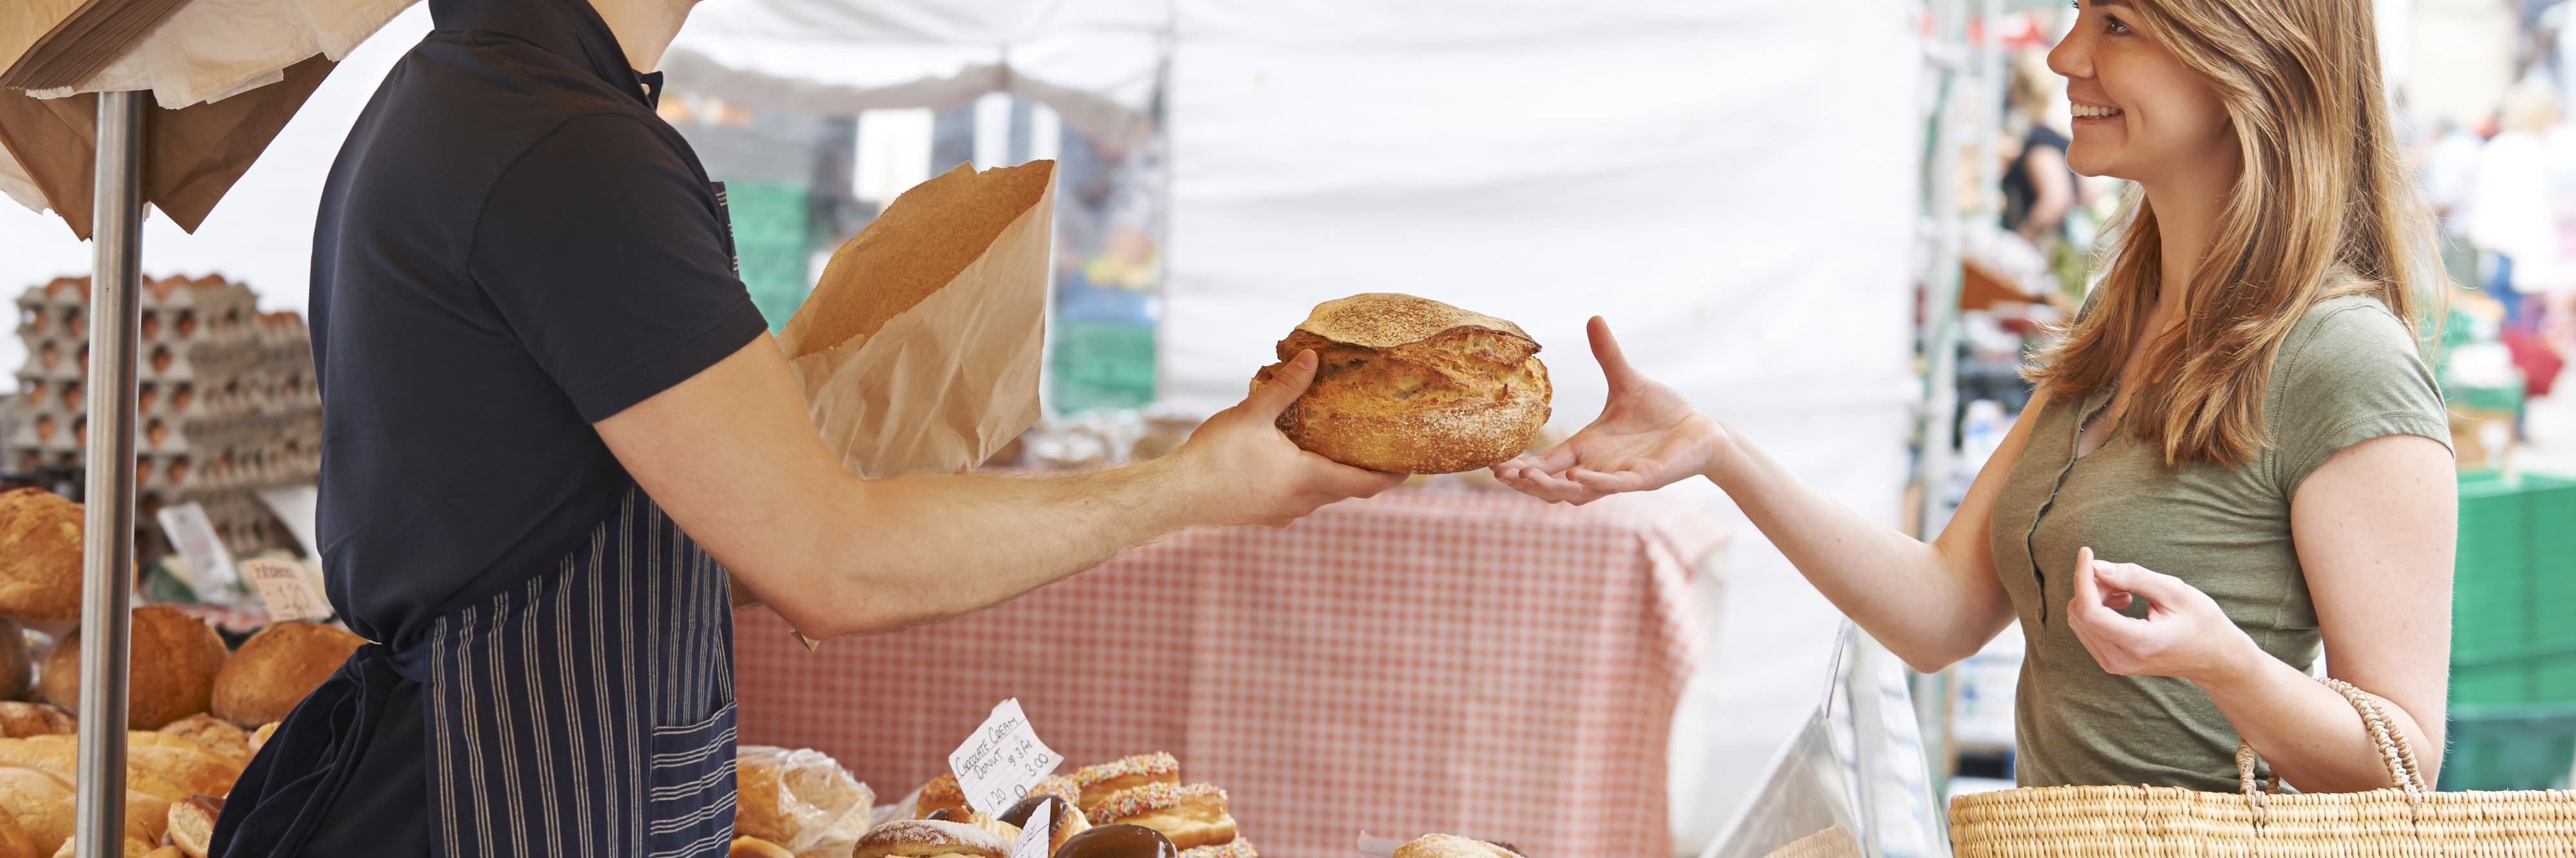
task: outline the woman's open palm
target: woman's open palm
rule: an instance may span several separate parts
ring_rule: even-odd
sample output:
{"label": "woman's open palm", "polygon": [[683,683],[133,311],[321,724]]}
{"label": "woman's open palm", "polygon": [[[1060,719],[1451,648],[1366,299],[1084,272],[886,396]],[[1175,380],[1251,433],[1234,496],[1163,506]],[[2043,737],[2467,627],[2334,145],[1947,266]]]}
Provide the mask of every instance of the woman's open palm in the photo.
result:
{"label": "woman's open palm", "polygon": [[1724,430],[1713,420],[1694,411],[1676,391],[1637,372],[1626,361],[1605,320],[1596,316],[1587,325],[1591,348],[1608,384],[1608,396],[1602,413],[1587,427],[1557,446],[1535,457],[1524,457],[1497,464],[1491,469],[1500,480],[1525,494],[1555,502],[1582,504],[1612,494],[1656,489],[1704,471],[1717,450]]}

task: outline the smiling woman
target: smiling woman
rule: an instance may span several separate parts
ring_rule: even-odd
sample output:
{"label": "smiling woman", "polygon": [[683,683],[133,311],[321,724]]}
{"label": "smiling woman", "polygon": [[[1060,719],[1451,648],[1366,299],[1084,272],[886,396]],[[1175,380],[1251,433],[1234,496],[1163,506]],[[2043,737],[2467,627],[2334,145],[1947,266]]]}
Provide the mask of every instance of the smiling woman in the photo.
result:
{"label": "smiling woman", "polygon": [[1928,545],[1880,526],[1810,489],[1739,435],[1628,365],[1600,319],[1591,332],[1612,396],[1594,424],[1542,456],[1497,465],[1502,480],[1536,496],[1577,503],[1702,475],[1717,483],[1828,598],[1911,665],[1929,671],[1966,656],[2016,620],[2027,650],[2016,708],[2016,775],[2023,785],[2140,784],[2232,792],[2240,739],[2296,789],[2345,792],[2389,785],[2352,704],[2307,675],[2323,646],[2335,677],[2386,700],[2389,720],[2436,770],[2444,712],[2455,491],[2443,406],[2413,336],[2418,291],[2435,282],[2426,224],[2395,153],[2368,1],[2087,0],[2049,65],[2068,80],[2073,132],[2065,160],[2076,172],[2130,179],[2133,189],[2107,240],[2111,264],[2085,311],[2030,373],[2038,394],[1976,479],[1948,528]]}

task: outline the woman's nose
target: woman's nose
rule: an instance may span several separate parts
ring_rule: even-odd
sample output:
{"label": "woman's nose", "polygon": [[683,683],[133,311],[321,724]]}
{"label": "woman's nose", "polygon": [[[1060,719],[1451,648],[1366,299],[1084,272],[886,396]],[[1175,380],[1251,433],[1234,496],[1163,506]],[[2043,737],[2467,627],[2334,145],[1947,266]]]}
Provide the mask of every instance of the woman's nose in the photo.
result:
{"label": "woman's nose", "polygon": [[2080,22],[2047,54],[2047,64],[2052,71],[2070,79],[2088,77],[2092,74],[2089,53],[2090,44]]}

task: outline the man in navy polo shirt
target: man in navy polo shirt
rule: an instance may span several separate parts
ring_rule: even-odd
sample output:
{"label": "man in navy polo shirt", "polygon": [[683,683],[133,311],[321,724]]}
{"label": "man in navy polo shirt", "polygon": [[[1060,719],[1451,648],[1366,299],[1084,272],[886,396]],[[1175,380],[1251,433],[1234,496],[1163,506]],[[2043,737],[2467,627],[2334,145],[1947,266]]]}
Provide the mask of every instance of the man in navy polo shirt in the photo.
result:
{"label": "man in navy polo shirt", "polygon": [[1337,465],[1294,448],[1271,424],[1313,376],[1311,353],[1285,379],[1211,420],[1172,456],[1123,469],[1044,479],[967,475],[862,481],[843,471],[809,424],[801,390],[735,275],[721,206],[687,143],[654,114],[661,76],[649,73],[685,18],[690,0],[430,0],[436,27],[385,79],[330,169],[314,242],[311,306],[326,417],[319,529],[331,601],[368,643],[288,718],[237,783],[216,829],[217,855],[723,855],[733,818],[730,582],[744,584],[804,634],[821,637],[899,628],[985,607],[1081,570],[1125,547],[1183,527],[1285,522],[1340,498],[1374,494],[1400,479]]}

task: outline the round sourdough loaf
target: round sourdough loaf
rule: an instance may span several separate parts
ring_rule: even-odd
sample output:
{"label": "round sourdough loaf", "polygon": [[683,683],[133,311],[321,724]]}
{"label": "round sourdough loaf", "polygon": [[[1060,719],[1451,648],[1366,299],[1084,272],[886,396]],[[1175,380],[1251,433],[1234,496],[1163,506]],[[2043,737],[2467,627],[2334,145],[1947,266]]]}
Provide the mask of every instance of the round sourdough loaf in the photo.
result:
{"label": "round sourdough loaf", "polygon": [[1272,379],[1301,350],[1314,349],[1319,359],[1315,383],[1278,419],[1278,427],[1302,448],[1338,462],[1377,471],[1414,474],[1443,474],[1484,468],[1524,452],[1550,414],[1551,387],[1535,341],[1513,323],[1419,297],[1390,293],[1371,293],[1325,302],[1276,346],[1280,363],[1262,368],[1252,382],[1255,389]]}
{"label": "round sourdough loaf", "polygon": [[[131,610],[127,728],[150,731],[209,708],[216,676],[229,654],[219,634],[203,621],[168,605],[144,605]],[[39,693],[48,701],[78,716],[80,630],[76,629],[61,639],[44,661],[37,680]]]}
{"label": "round sourdough loaf", "polygon": [[214,680],[210,709],[215,716],[247,728],[280,720],[345,662],[366,641],[356,634],[331,625],[297,621],[272,623],[247,640],[221,667]]}

